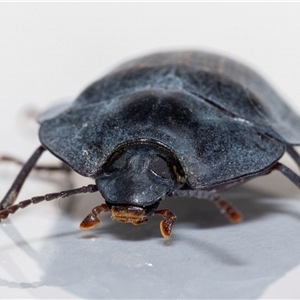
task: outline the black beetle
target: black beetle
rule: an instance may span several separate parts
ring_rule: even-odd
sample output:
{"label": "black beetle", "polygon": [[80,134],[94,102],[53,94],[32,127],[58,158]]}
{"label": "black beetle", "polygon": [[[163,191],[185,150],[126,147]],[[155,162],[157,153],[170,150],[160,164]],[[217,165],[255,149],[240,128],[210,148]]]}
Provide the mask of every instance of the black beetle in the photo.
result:
{"label": "black beetle", "polygon": [[[286,150],[300,166],[300,157],[292,146],[300,144],[300,119],[282,100],[278,94],[255,72],[243,65],[225,57],[203,52],[170,52],[151,55],[136,59],[124,64],[84,90],[70,107],[57,115],[42,119],[39,134],[41,145],[25,164],[1,204],[0,218],[4,219],[11,213],[30,204],[80,193],[99,191],[107,203],[95,207],[80,225],[81,229],[89,229],[101,224],[98,216],[101,211],[111,211],[112,218],[122,222],[130,222],[136,225],[147,222],[149,217],[156,213],[162,216],[161,231],[164,237],[170,236],[176,216],[168,210],[156,210],[160,202],[165,196],[177,196],[182,195],[213,200],[221,210],[234,222],[241,221],[241,214],[217,193],[223,190],[238,185],[258,176],[267,174],[274,170],[278,170],[300,188],[300,177],[278,161]],[[19,191],[27,176],[45,149],[48,150],[70,168],[81,175],[95,179],[96,184],[72,190],[32,198],[13,205]]]}

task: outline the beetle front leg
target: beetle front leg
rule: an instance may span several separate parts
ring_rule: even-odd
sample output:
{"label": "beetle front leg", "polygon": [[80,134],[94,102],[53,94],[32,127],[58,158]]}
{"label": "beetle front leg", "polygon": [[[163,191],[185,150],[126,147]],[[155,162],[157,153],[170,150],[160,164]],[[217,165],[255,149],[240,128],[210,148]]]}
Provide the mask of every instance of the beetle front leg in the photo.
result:
{"label": "beetle front leg", "polygon": [[163,219],[160,224],[160,229],[162,234],[164,238],[170,238],[172,231],[174,222],[176,221],[177,217],[173,213],[166,209],[161,210],[155,211],[155,213],[153,214],[159,215],[163,217]]}
{"label": "beetle front leg", "polygon": [[92,209],[91,213],[87,215],[85,219],[81,222],[80,227],[80,229],[84,230],[88,230],[96,227],[100,225],[101,222],[98,216],[102,211],[105,212],[109,211],[109,208],[106,203],[101,205],[97,206]]}

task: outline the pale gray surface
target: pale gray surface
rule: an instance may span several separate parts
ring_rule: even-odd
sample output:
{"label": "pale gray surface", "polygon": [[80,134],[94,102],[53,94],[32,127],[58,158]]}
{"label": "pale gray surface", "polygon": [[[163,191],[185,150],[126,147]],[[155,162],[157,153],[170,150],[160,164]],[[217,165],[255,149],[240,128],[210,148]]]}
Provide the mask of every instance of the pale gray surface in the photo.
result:
{"label": "pale gray surface", "polygon": [[[182,201],[176,200],[168,205],[179,217],[169,244],[161,238],[158,226],[160,218],[153,218],[149,225],[138,227],[112,223],[107,215],[102,217],[103,225],[91,235],[78,231],[78,223],[98,200],[96,195],[76,198],[84,205],[75,209],[76,217],[72,213],[56,208],[62,206],[63,201],[47,203],[18,212],[9,222],[0,224],[0,298],[86,298],[96,292],[98,297],[175,298],[198,298],[200,291],[202,297],[211,298],[233,297],[238,298],[257,298],[300,264],[299,249],[300,206],[298,189],[277,174],[255,181],[255,187],[264,188],[267,194],[258,193],[255,188],[232,191],[228,196],[245,215],[245,222],[235,226],[229,225],[209,203],[192,200]],[[145,4],[95,3],[46,3],[40,4],[0,3],[0,83],[1,123],[0,127],[1,147],[0,152],[26,159],[38,145],[35,122],[26,117],[27,107],[42,110],[56,100],[66,96],[74,97],[88,84],[119,64],[136,56],[163,50],[189,49],[212,50],[242,60],[267,77],[299,113],[300,35],[300,3],[181,3]],[[62,189],[62,177],[39,181],[35,174],[26,184],[19,200]],[[3,196],[17,173],[18,168],[0,164],[0,189]],[[268,298],[300,298],[299,294],[289,294],[300,284],[289,281]],[[79,186],[85,184],[77,177],[74,185]]]}
{"label": "pale gray surface", "polygon": [[[59,210],[55,209],[55,205],[45,204],[33,207],[16,215],[8,222],[1,224],[1,233],[0,260],[3,267],[0,272],[2,290],[8,298],[29,293],[30,297],[47,297],[46,288],[51,287],[57,292],[50,297],[98,298],[173,299],[231,299],[258,298],[269,285],[300,263],[300,206],[297,200],[272,198],[250,188],[239,188],[225,195],[244,213],[245,221],[238,225],[231,225],[209,202],[182,198],[166,200],[162,206],[171,209],[178,217],[171,240],[165,240],[159,235],[159,218],[153,218],[149,224],[138,227],[112,222],[107,214],[102,216],[103,223],[98,229],[88,232],[81,232],[77,229],[78,224],[89,209],[100,201],[97,194],[87,197],[83,196],[76,200],[63,200],[58,203]],[[29,181],[29,186],[39,183],[37,179]]]}

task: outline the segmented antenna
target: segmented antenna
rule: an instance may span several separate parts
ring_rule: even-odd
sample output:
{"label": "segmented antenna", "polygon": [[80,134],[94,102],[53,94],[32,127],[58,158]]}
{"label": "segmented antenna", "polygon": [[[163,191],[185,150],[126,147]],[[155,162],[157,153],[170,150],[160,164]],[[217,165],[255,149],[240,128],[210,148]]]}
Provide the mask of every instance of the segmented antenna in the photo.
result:
{"label": "segmented antenna", "polygon": [[89,185],[78,188],[59,192],[55,193],[51,193],[41,196],[32,197],[32,198],[19,202],[19,203],[6,208],[0,211],[0,222],[2,218],[3,219],[7,219],[8,215],[15,213],[19,208],[24,208],[31,204],[35,204],[39,203],[43,201],[51,201],[55,199],[61,198],[65,198],[74,195],[84,193],[93,193],[98,191],[98,189],[96,185],[91,184]]}
{"label": "segmented antenna", "polygon": [[238,223],[242,221],[243,217],[241,213],[229,202],[220,196],[220,195],[217,194],[212,196],[211,199],[219,209],[221,213],[223,213],[230,221],[234,223]]}

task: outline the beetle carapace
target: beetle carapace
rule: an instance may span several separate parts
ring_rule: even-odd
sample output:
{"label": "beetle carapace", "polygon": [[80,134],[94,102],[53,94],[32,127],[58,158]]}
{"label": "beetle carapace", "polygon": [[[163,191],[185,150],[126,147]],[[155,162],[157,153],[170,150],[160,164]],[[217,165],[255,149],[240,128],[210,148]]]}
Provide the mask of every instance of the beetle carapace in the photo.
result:
{"label": "beetle carapace", "polygon": [[[19,209],[31,204],[76,194],[99,191],[107,202],[95,207],[80,225],[81,229],[90,229],[100,224],[99,214],[109,210],[113,219],[138,225],[146,222],[153,214],[162,216],[161,231],[164,237],[170,237],[176,216],[167,209],[156,210],[164,197],[187,196],[211,199],[232,222],[239,222],[243,217],[233,206],[219,195],[222,190],[239,185],[253,178],[278,170],[300,188],[300,177],[278,161],[286,151],[300,167],[300,157],[293,147],[300,144],[300,119],[263,78],[247,67],[223,56],[202,52],[169,52],[146,56],[126,63],[86,88],[72,104],[59,113],[41,117],[39,134],[41,145],[25,164],[1,203],[0,220]],[[14,204],[18,194],[28,174],[36,165],[37,160],[46,149],[61,160],[65,164],[61,169],[66,170],[66,166],[83,176],[92,177],[96,183],[80,188],[36,197]]]}

